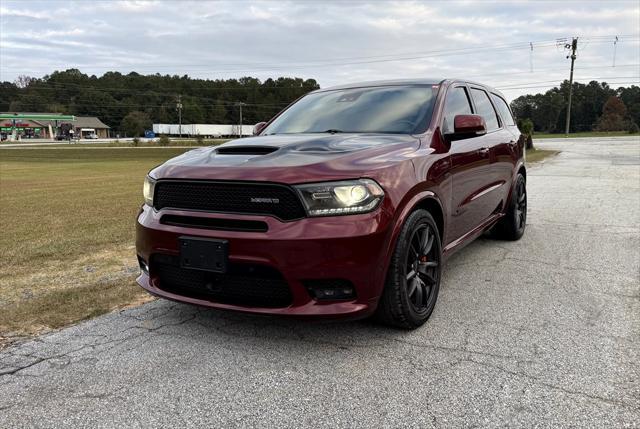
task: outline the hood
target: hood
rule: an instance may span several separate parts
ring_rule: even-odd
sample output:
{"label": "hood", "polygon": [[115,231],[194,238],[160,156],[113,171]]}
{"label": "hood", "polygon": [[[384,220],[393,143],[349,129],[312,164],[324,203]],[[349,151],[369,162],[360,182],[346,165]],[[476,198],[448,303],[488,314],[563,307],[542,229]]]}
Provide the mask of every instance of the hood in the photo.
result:
{"label": "hood", "polygon": [[216,147],[209,147],[192,150],[168,161],[151,172],[152,176],[159,179],[172,178],[180,178],[222,180],[255,180],[294,183],[313,180],[330,180],[348,177],[361,177],[369,171],[379,169],[406,157],[418,149],[420,141],[417,137],[405,135],[365,134],[294,134],[282,135],[260,136],[231,141]]}

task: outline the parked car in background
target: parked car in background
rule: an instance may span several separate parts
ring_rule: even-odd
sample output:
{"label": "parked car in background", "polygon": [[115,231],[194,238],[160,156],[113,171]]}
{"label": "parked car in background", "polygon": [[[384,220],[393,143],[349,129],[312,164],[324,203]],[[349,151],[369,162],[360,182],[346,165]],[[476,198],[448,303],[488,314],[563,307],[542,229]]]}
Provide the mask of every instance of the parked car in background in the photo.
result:
{"label": "parked car in background", "polygon": [[420,80],[353,84],[314,91],[301,98],[267,123],[257,124],[255,137],[190,151],[151,170],[144,182],[144,203],[137,218],[137,253],[141,271],[137,283],[156,296],[198,305],[256,313],[305,317],[356,318],[373,316],[395,327],[416,328],[428,319],[436,305],[443,265],[449,256],[489,229],[498,238],[517,241],[525,231],[527,203],[523,140],[503,95],[490,87],[466,80]]}

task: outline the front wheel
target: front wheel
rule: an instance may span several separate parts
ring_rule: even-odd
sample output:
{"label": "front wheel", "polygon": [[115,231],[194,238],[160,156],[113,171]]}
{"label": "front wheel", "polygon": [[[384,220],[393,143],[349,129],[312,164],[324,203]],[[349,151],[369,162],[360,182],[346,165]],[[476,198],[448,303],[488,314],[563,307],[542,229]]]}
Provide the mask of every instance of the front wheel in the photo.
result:
{"label": "front wheel", "polygon": [[526,180],[522,174],[518,173],[516,179],[515,184],[507,210],[504,217],[496,224],[493,231],[493,235],[499,239],[515,241],[520,239],[523,235],[526,227],[527,207],[527,203]]}
{"label": "front wheel", "polygon": [[441,245],[438,229],[433,218],[430,213],[424,210],[417,210],[408,217],[400,233],[389,268],[385,285],[377,311],[377,319],[384,323],[393,326],[408,329],[414,329],[425,323],[430,316],[435,306],[438,294],[441,274]]}

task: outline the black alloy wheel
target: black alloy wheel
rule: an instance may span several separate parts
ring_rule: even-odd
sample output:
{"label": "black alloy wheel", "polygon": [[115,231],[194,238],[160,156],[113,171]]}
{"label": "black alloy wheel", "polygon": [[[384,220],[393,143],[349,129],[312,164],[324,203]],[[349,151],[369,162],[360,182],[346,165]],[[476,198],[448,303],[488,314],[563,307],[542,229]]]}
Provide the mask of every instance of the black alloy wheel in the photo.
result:
{"label": "black alloy wheel", "polygon": [[510,201],[507,207],[504,215],[492,229],[492,235],[498,239],[515,241],[520,239],[523,235],[526,227],[527,211],[527,202],[526,179],[520,172],[516,177]]}
{"label": "black alloy wheel", "polygon": [[434,242],[436,237],[436,233],[428,223],[420,224],[413,232],[407,256],[405,266],[405,273],[407,294],[415,312],[420,312],[429,307],[429,304],[433,297],[434,286],[437,284],[439,275],[440,256],[435,252]]}
{"label": "black alloy wheel", "polygon": [[428,211],[420,209],[411,213],[406,220],[398,237],[388,270],[384,289],[381,296],[376,313],[376,318],[384,324],[406,329],[414,329],[425,323],[432,313],[438,296],[442,265],[441,242],[438,228],[432,216]]}

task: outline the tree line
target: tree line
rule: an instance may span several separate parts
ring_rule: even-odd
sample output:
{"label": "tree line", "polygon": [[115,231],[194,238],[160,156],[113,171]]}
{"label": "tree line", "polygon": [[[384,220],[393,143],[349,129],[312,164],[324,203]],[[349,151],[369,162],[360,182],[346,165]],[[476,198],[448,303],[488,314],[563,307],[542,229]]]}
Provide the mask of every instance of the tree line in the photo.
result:
{"label": "tree line", "polygon": [[[118,72],[108,72],[99,77],[85,74],[76,69],[55,72],[42,78],[20,77],[14,82],[0,82],[0,111],[45,112],[62,113],[80,116],[97,116],[116,132],[129,135],[138,135],[154,123],[179,123],[178,103],[181,104],[182,123],[205,123],[234,124],[239,122],[239,108],[238,103],[242,103],[243,122],[248,124],[268,120],[294,100],[308,92],[320,88],[316,80],[285,77],[264,80],[248,77],[237,79],[195,79],[188,76],[164,75],[143,75],[133,72],[125,75]],[[592,81],[587,84],[573,83],[571,131],[612,130],[637,130],[640,119],[640,86],[612,88],[605,82]],[[520,96],[510,104],[518,121],[532,122],[534,132],[564,133],[564,128],[569,82],[564,80],[559,86],[542,93]]]}
{"label": "tree line", "polygon": [[[605,82],[592,81],[587,84],[573,83],[573,90],[570,127],[570,132],[593,131],[623,131],[638,132],[638,126],[640,122],[640,86],[612,88]],[[515,117],[520,121],[532,121],[534,132],[559,133],[564,132],[565,127],[566,109],[569,90],[569,81],[565,80],[559,87],[555,87],[545,92],[532,95],[524,95],[512,100],[511,107]]]}
{"label": "tree line", "polygon": [[[242,109],[243,123],[250,124],[269,119],[297,98],[320,87],[314,79],[282,77],[263,81],[250,77],[223,80],[194,79],[188,76],[154,75],[143,75],[133,72],[125,75],[118,72],[108,72],[99,77],[85,74],[75,68],[64,71],[57,71],[41,78],[21,76],[14,82],[0,82],[0,111],[11,112],[40,112],[63,113],[78,116],[95,116],[111,127],[114,131],[131,135],[139,134],[140,129],[149,129],[152,123],[178,123],[180,113],[184,124],[197,123],[235,124],[239,122],[239,103],[243,103]],[[179,113],[178,102],[182,107]]]}

